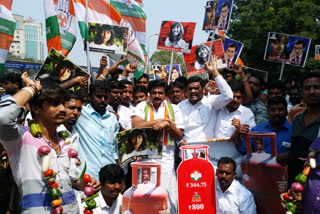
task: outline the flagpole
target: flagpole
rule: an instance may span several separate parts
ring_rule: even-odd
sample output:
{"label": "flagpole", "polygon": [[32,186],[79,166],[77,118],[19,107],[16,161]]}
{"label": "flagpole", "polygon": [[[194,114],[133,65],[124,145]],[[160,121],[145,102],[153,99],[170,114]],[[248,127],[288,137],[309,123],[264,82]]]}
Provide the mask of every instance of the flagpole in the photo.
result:
{"label": "flagpole", "polygon": [[[215,32],[216,34],[217,29],[216,29],[212,31],[213,35],[212,33],[210,48],[210,51],[208,61],[210,62],[211,57],[212,53],[211,55],[212,51],[213,43]],[[210,80],[209,79],[209,75],[207,71],[206,73],[206,79]]]}
{"label": "flagpole", "polygon": [[170,83],[171,77],[171,73],[173,62],[174,51],[171,51],[171,57],[169,71],[168,86]]}
{"label": "flagpole", "polygon": [[[89,49],[89,41],[87,37],[86,42],[86,47],[87,63],[87,67],[88,71],[91,75],[92,77],[91,70],[90,60]],[[85,20],[87,28],[88,28],[88,1],[90,0],[86,0],[86,7],[85,12],[86,12],[85,16]]]}
{"label": "flagpole", "polygon": [[282,80],[283,74],[285,64],[286,63],[282,62],[281,71],[280,73],[279,80]]}

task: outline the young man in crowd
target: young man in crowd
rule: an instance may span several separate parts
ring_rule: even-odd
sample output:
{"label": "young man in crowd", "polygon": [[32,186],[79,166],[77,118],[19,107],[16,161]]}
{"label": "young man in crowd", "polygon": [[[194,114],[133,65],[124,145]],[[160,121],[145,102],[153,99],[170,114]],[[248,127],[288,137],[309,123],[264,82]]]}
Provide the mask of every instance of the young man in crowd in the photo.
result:
{"label": "young man in crowd", "polygon": [[133,104],[136,105],[143,101],[147,101],[148,99],[148,89],[146,87],[142,86],[135,86],[133,92]]}
{"label": "young man in crowd", "polygon": [[286,88],[284,82],[283,82],[280,80],[276,80],[268,84],[267,89],[268,91],[268,95],[269,99],[273,97],[280,96],[285,98],[286,96]]}
{"label": "young man in crowd", "polygon": [[292,127],[291,149],[289,154],[288,167],[288,186],[290,186],[296,176],[302,171],[304,166],[304,161],[300,158],[306,158],[311,144],[320,134],[319,130],[320,126],[320,72],[310,72],[303,77],[302,84],[302,93],[303,101],[307,106],[307,110],[301,114],[297,116],[293,122]]}
{"label": "young man in crowd", "polygon": [[184,119],[184,135],[183,139],[187,142],[192,141],[200,141],[214,138],[214,133],[216,122],[217,115],[217,111],[228,104],[232,100],[233,96],[231,89],[224,79],[220,74],[217,68],[217,63],[215,57],[211,57],[210,63],[206,63],[206,69],[212,76],[215,80],[218,86],[221,95],[212,95],[208,96],[204,99],[204,87],[201,77],[193,77],[189,78],[187,83],[186,94],[188,98],[179,103],[180,108]]}
{"label": "young man in crowd", "polygon": [[106,108],[111,112],[113,112],[117,113],[119,105],[121,105],[123,93],[123,88],[124,90],[125,86],[122,82],[115,80],[111,80],[113,81],[107,81],[106,84],[107,84],[109,89],[110,89],[110,96],[108,101],[108,105],[110,105]]}
{"label": "young man in crowd", "polygon": [[233,99],[226,106],[221,108],[218,112],[216,120],[215,133],[215,138],[231,138],[229,142],[223,142],[215,144],[211,146],[213,151],[216,151],[211,155],[210,159],[213,163],[216,168],[217,166],[217,160],[224,156],[228,156],[235,160],[238,168],[237,175],[238,175],[237,179],[242,181],[241,175],[240,162],[241,164],[242,156],[237,149],[234,143],[238,146],[242,145],[241,144],[241,137],[249,132],[249,130],[255,126],[255,120],[252,111],[248,108],[242,105],[243,97],[245,96],[244,87],[241,81],[236,80],[232,80],[229,84],[233,93]]}
{"label": "young man in crowd", "polygon": [[[124,187],[124,173],[123,169],[119,166],[115,164],[109,164],[100,169],[99,175],[99,179],[101,183],[102,188],[98,196],[95,200],[97,204],[96,208],[94,209],[94,213],[101,214],[122,214],[122,196],[121,192],[123,191]],[[86,203],[81,203],[81,201],[78,202],[82,204],[80,206],[83,210]]]}
{"label": "young man in crowd", "polygon": [[150,161],[161,163],[161,186],[167,190],[169,194],[169,201],[170,213],[177,213],[177,183],[174,168],[174,158],[175,144],[182,139],[184,126],[183,125],[183,120],[180,109],[175,105],[170,103],[166,98],[165,87],[166,85],[164,80],[157,80],[149,82],[150,101],[145,101],[138,104],[133,111],[132,120],[132,124],[133,128],[150,127],[163,133],[162,154],[162,159],[151,159]]}
{"label": "young man in crowd", "polygon": [[[288,159],[288,153],[290,150],[291,144],[291,140],[292,126],[286,118],[287,114],[287,103],[284,97],[276,96],[269,99],[268,104],[268,112],[269,120],[265,122],[259,124],[252,128],[251,132],[276,132],[277,155],[278,154],[277,158],[277,162],[281,164],[285,164]],[[271,154],[272,152],[270,138],[264,138],[264,152]],[[245,146],[243,143],[241,151],[245,150]],[[253,147],[253,142],[252,145]]]}
{"label": "young man in crowd", "polygon": [[147,88],[148,88],[149,82],[149,77],[148,75],[144,73],[140,78],[137,78],[139,79],[134,78],[134,82],[135,86],[143,86]]}
{"label": "young man in crowd", "polygon": [[254,199],[252,193],[248,190],[235,179],[236,175],[236,165],[235,161],[231,158],[227,157],[223,157],[218,160],[218,167],[216,171],[216,196],[217,214],[229,213],[236,214],[256,214],[256,207]]}
{"label": "young man in crowd", "polygon": [[267,109],[263,102],[262,102],[260,98],[263,88],[264,84],[264,80],[262,76],[258,74],[252,73],[250,77],[249,78],[248,82],[251,88],[254,100],[246,105],[250,110],[254,113],[255,119],[256,124],[259,124],[263,122],[266,122],[268,119]]}
{"label": "young man in crowd", "polygon": [[106,109],[110,95],[110,90],[105,81],[95,80],[90,86],[89,98],[90,102],[87,106],[83,106],[81,115],[78,120],[75,126],[76,131],[79,133],[79,157],[83,166],[86,161],[87,167],[87,173],[94,177],[98,177],[98,173],[101,168],[106,165],[118,161],[118,157],[116,139],[116,135],[119,130],[119,124],[115,115],[107,110]]}
{"label": "young man in crowd", "polygon": [[[22,195],[20,202],[22,213],[51,213],[52,209],[49,196],[48,198],[49,191],[47,183],[41,170],[43,163],[39,157],[38,150],[41,146],[45,146],[49,148],[50,167],[53,171],[58,173],[55,181],[58,185],[59,189],[62,194],[63,208],[63,212],[68,213],[78,213],[78,207],[75,198],[75,194],[72,188],[72,181],[77,189],[83,190],[85,183],[71,177],[68,170],[73,167],[66,151],[63,139],[59,138],[56,131],[57,127],[64,122],[65,116],[65,108],[63,104],[66,94],[65,90],[53,83],[41,86],[39,82],[28,79],[24,88],[12,96],[0,102],[0,140],[8,153],[9,158],[13,174]],[[19,126],[16,123],[16,119],[28,102],[30,102],[31,110],[34,121],[39,124],[41,131],[41,137],[34,132],[40,133],[36,130]],[[92,186],[98,191],[99,185],[93,178],[88,185]]]}
{"label": "young man in crowd", "polygon": [[122,92],[121,104],[118,107],[117,113],[119,116],[119,120],[120,126],[122,130],[130,130],[132,127],[131,116],[133,108],[133,105],[131,104],[133,100],[133,85],[130,81],[126,80],[121,80],[120,83],[124,85]]}
{"label": "young man in crowd", "polygon": [[171,83],[168,88],[168,98],[170,99],[171,103],[176,104],[176,105],[180,103],[185,98],[184,95],[185,85],[182,83],[178,81],[175,81]]}
{"label": "young man in crowd", "polygon": [[11,95],[11,96],[18,92],[22,87],[22,82],[21,75],[17,73],[9,72],[8,73],[4,73],[2,77],[1,78],[0,83],[1,81],[1,85],[5,90],[5,94],[2,95],[3,99],[6,95]]}

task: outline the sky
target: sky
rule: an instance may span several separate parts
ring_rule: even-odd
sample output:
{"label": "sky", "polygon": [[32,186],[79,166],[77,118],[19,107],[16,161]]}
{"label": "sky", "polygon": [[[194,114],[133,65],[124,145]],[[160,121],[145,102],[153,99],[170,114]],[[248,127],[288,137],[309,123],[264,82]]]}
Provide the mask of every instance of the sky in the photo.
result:
{"label": "sky", "polygon": [[[158,39],[158,36],[153,35],[159,33],[161,22],[165,20],[172,21],[196,22],[196,26],[193,45],[200,44],[206,42],[208,36],[207,32],[201,30],[203,22],[205,10],[204,7],[207,0],[144,0],[144,9],[147,15],[147,51],[149,45],[149,50],[151,54],[155,51]],[[45,18],[43,0],[13,0],[12,11],[13,13],[25,16],[25,18],[30,17],[36,20],[36,22],[40,22],[44,23]],[[74,47],[67,57],[76,64],[86,66],[87,64],[86,55],[81,37],[78,31],[77,40]],[[99,66],[99,61],[102,55],[101,53],[96,53],[90,52],[90,59],[91,65],[95,67]],[[47,50],[46,46],[44,50]]]}

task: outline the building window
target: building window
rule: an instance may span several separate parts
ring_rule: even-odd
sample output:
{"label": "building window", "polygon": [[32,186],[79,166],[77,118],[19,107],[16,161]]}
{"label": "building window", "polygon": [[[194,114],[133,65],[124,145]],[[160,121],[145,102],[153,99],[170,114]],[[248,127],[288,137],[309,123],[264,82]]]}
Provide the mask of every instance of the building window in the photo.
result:
{"label": "building window", "polygon": [[18,54],[21,52],[17,51],[17,55]]}
{"label": "building window", "polygon": [[11,45],[11,48],[14,48],[14,45]]}
{"label": "building window", "polygon": [[17,39],[19,39],[20,38],[17,34]]}

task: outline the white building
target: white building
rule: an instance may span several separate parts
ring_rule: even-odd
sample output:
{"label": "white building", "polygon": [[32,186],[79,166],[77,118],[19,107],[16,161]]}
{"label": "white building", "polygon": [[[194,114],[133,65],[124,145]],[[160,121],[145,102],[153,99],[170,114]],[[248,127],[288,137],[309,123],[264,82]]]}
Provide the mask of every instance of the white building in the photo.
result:
{"label": "white building", "polygon": [[14,33],[14,38],[10,48],[9,52],[18,57],[23,58],[31,58],[37,61],[39,60],[43,60],[44,56],[43,49],[44,45],[43,40],[43,24],[34,22],[35,21],[30,18],[24,21],[24,17],[20,15],[12,14],[16,21],[16,29]]}

